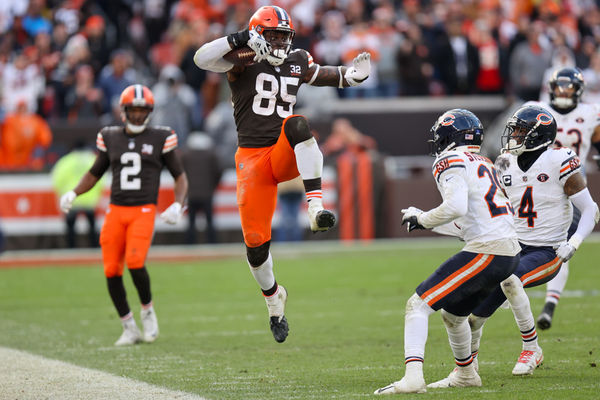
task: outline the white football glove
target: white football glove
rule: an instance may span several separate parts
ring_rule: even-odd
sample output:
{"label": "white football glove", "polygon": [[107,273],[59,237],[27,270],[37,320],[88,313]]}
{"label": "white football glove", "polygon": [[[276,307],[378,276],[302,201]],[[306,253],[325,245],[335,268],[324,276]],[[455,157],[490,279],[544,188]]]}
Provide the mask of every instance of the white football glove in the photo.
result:
{"label": "white football glove", "polygon": [[572,237],[569,241],[561,243],[555,251],[558,258],[563,262],[567,262],[574,254],[578,247],[577,243],[573,242]]}
{"label": "white football glove", "polygon": [[344,77],[347,82],[352,86],[356,86],[363,82],[369,76],[371,67],[370,62],[371,53],[364,52],[361,53],[353,59],[353,65],[346,70]]}
{"label": "white football glove", "polygon": [[77,196],[77,194],[72,190],[71,190],[62,195],[60,199],[60,208],[64,213],[68,213],[72,207],[73,202]]}
{"label": "white football glove", "polygon": [[161,219],[165,222],[169,224],[176,224],[182,216],[183,212],[182,206],[179,202],[175,202],[169,206],[165,211],[160,214]]}
{"label": "white football glove", "polygon": [[412,206],[407,209],[402,209],[401,211],[403,214],[402,220],[402,224],[407,223],[407,231],[410,232],[415,229],[427,229],[418,222],[418,216],[422,214],[424,211]]}
{"label": "white football glove", "polygon": [[249,31],[250,38],[247,43],[247,44],[256,54],[253,60],[256,62],[259,62],[266,59],[270,55],[271,51],[271,46],[262,35],[258,33],[254,29]]}

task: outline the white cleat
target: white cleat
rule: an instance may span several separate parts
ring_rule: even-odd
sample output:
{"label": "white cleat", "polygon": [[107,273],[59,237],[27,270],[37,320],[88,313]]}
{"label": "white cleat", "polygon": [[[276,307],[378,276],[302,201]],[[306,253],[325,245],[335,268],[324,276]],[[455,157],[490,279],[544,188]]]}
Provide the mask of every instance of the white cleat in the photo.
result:
{"label": "white cleat", "polygon": [[534,371],[543,361],[543,354],[542,350],[539,346],[536,351],[523,350],[520,355],[516,364],[512,371],[512,375],[518,376],[531,375]]}
{"label": "white cleat", "polygon": [[471,363],[471,366],[465,367],[457,367],[450,373],[448,377],[436,382],[427,385],[428,388],[439,388],[462,387],[478,387],[482,386],[482,382],[480,377]]}
{"label": "white cleat", "polygon": [[143,308],[141,311],[141,319],[143,327],[143,340],[148,343],[154,342],[157,338],[159,334],[159,329],[156,314],[152,306],[151,308],[144,310]]}
{"label": "white cleat", "polygon": [[399,381],[393,382],[393,383],[384,387],[378,389],[373,393],[376,395],[384,395],[406,393],[424,393],[427,391],[425,382],[422,377],[411,377],[405,376]]}
{"label": "white cleat", "polygon": [[123,332],[119,339],[115,342],[114,346],[126,346],[133,345],[142,341],[142,336],[140,331],[136,325],[133,325],[133,327],[124,328]]}
{"label": "white cleat", "polygon": [[333,227],[335,224],[336,219],[334,214],[330,211],[323,208],[321,203],[314,200],[310,200],[308,208],[308,214],[310,225],[311,230],[314,232],[322,231],[326,231]]}
{"label": "white cleat", "polygon": [[289,328],[287,321],[284,315],[284,311],[287,298],[287,291],[283,286],[279,285],[277,291],[271,296],[265,297],[270,319],[270,328],[275,340],[279,343],[284,342],[288,336]]}

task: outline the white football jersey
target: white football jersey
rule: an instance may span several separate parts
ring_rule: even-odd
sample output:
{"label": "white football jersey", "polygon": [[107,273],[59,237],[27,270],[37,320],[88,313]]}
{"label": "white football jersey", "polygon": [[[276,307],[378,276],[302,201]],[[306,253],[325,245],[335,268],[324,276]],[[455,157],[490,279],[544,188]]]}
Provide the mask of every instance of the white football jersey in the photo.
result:
{"label": "white football jersey", "polygon": [[591,145],[591,139],[595,129],[600,123],[600,104],[593,104],[579,103],[575,109],[566,114],[562,114],[553,109],[550,104],[532,101],[524,105],[538,105],[550,111],[555,119],[557,124],[557,134],[555,142],[555,147],[566,147],[572,149],[576,153],[583,164],[585,169],[585,164]]}
{"label": "white football jersey", "polygon": [[534,246],[555,246],[567,239],[567,231],[572,221],[572,205],[564,191],[564,184],[572,174],[581,170],[580,161],[576,154],[570,149],[564,148],[551,148],[542,153],[527,172],[523,172],[518,165],[516,156],[506,153],[499,156],[496,161],[496,166],[503,186],[509,198],[515,213],[515,224],[519,241],[524,244]]}
{"label": "white football jersey", "polygon": [[468,186],[468,211],[465,215],[456,219],[452,222],[461,232],[458,236],[464,240],[468,246],[470,242],[484,243],[508,238],[515,239],[515,229],[509,201],[502,191],[493,163],[487,158],[475,153],[454,151],[443,152],[436,159],[433,166],[433,175],[439,190],[443,197],[447,185],[452,185],[456,175],[460,176]]}

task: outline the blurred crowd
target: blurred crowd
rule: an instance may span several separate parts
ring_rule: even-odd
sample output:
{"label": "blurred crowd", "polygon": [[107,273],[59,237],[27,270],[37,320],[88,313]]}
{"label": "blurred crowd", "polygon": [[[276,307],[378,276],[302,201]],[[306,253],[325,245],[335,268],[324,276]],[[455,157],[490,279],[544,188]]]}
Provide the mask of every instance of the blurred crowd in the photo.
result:
{"label": "blurred crowd", "polygon": [[78,122],[91,118],[103,125],[120,121],[117,97],[131,83],[143,83],[153,90],[156,102],[152,123],[171,126],[176,130],[184,147],[190,132],[203,131],[212,137],[225,164],[233,162],[231,147],[235,149],[235,133],[224,76],[200,70],[193,63],[194,52],[205,42],[246,27],[251,14],[260,6],[274,4],[283,7],[291,14],[296,31],[294,46],[309,50],[317,62],[324,65],[349,64],[355,55],[365,50],[372,53],[373,73],[361,86],[337,92],[334,96],[355,97],[436,96],[445,95],[496,94],[527,100],[539,98],[550,70],[567,65],[582,68],[586,82],[584,101],[600,102],[600,0],[253,0],[104,0],[1,0],[0,8],[0,169],[9,170],[42,168],[44,161],[39,155],[53,142],[49,125],[54,121]]}

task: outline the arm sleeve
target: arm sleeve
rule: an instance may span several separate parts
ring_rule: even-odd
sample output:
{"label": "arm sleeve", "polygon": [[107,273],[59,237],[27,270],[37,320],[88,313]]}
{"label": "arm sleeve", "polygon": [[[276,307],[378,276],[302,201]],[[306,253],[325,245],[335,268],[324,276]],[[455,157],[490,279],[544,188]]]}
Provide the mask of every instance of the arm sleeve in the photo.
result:
{"label": "arm sleeve", "polygon": [[100,178],[106,171],[110,165],[110,161],[106,152],[100,151],[96,159],[89,171],[94,177]]}
{"label": "arm sleeve", "polygon": [[194,62],[199,68],[214,72],[228,72],[234,65],[222,58],[224,55],[231,51],[228,41],[226,37],[222,37],[213,41],[206,43],[197,50],[194,56]]}
{"label": "arm sleeve", "polygon": [[589,192],[588,188],[586,188],[569,197],[569,199],[575,207],[581,211],[581,217],[576,231],[572,236],[570,240],[575,245],[576,249],[586,237],[591,233],[599,219],[600,216],[598,206],[593,200]]}
{"label": "arm sleeve", "polygon": [[426,228],[433,228],[447,223],[466,214],[468,209],[468,186],[461,174],[453,171],[447,171],[440,178],[442,191],[443,202],[437,207],[418,216],[418,222]]}

